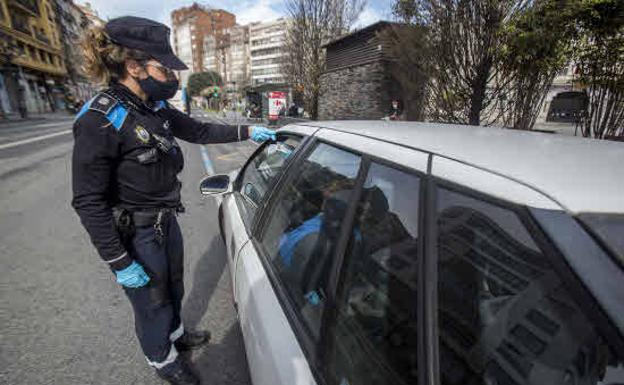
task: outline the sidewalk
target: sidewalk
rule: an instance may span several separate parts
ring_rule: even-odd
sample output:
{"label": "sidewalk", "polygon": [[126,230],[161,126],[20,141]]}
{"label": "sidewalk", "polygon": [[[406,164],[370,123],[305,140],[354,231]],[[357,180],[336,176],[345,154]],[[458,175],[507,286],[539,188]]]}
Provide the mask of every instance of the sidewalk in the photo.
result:
{"label": "sidewalk", "polygon": [[42,122],[50,122],[70,120],[74,119],[74,115],[65,110],[51,113],[29,114],[27,118],[25,119],[20,118],[18,114],[12,114],[7,117],[9,118],[0,118],[0,128],[13,127],[30,124]]}

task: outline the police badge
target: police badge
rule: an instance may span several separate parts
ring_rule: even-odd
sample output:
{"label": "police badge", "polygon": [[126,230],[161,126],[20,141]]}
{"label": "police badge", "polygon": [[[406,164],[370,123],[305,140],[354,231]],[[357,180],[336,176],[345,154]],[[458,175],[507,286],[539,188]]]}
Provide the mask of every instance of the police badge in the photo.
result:
{"label": "police badge", "polygon": [[137,137],[141,142],[146,144],[148,143],[150,139],[150,135],[148,131],[142,126],[141,125],[137,125],[135,129],[135,132]]}

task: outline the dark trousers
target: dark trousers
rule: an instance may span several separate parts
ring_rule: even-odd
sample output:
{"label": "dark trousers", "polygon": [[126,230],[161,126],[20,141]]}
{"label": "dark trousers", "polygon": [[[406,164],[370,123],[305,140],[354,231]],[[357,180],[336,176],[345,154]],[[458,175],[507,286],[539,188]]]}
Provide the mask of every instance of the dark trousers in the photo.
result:
{"label": "dark trousers", "polygon": [[125,292],[133,306],[135,319],[135,327],[137,336],[143,351],[150,363],[162,363],[170,353],[172,343],[171,334],[182,326],[180,316],[182,300],[184,294],[183,277],[183,241],[181,231],[174,215],[167,215],[163,221],[164,242],[160,245],[156,239],[156,233],[153,226],[136,228],[136,232],[129,248],[130,255],[136,261],[141,264],[151,279],[146,286],[139,288],[124,288]]}

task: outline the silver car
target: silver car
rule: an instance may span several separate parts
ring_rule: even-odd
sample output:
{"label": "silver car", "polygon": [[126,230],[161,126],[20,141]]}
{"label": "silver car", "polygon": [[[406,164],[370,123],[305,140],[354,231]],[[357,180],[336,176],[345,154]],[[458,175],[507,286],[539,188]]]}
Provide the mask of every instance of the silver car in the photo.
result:
{"label": "silver car", "polygon": [[288,126],[278,131],[278,141],[261,145],[238,173],[206,177],[199,186],[203,194],[221,194],[219,216],[252,379],[255,385],[439,385],[505,385],[624,384],[624,144],[501,129],[405,122],[320,122]]}

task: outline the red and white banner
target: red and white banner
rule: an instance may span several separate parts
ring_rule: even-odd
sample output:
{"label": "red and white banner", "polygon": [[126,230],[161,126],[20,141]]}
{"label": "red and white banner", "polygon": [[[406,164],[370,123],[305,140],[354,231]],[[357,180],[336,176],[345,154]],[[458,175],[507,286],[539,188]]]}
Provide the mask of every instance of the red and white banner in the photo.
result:
{"label": "red and white banner", "polygon": [[269,114],[269,120],[278,120],[280,113],[280,111],[284,110],[284,113],[287,107],[287,93],[279,91],[268,92]]}

